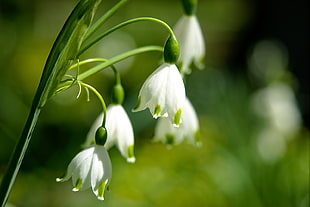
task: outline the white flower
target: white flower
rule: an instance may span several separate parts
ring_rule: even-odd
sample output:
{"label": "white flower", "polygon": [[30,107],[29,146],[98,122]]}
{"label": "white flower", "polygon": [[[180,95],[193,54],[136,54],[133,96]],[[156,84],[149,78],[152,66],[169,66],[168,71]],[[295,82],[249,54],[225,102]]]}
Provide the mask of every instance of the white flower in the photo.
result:
{"label": "white flower", "polygon": [[199,123],[196,112],[195,111],[192,105],[188,99],[187,97],[183,108],[182,119],[183,121],[179,128],[173,127],[173,126],[169,121],[168,119],[164,117],[159,119],[155,129],[155,132],[154,141],[160,141],[164,143],[167,143],[169,146],[179,144],[185,139],[193,144],[197,146],[201,146],[201,143],[198,136],[199,130]]}
{"label": "white flower", "polygon": [[[127,162],[131,162],[131,163],[135,162],[134,149],[134,135],[132,126],[129,118],[127,114],[122,105],[116,104],[110,104],[107,109],[106,125],[107,135],[107,140],[104,146],[108,149],[115,145],[117,146],[122,156],[126,158]],[[101,113],[93,124],[87,136],[87,143],[91,144],[94,140],[95,134],[97,129],[102,125],[103,113]]]}
{"label": "white flower", "polygon": [[85,149],[76,155],[70,163],[66,175],[62,178],[57,178],[56,181],[59,182],[68,181],[72,176],[72,181],[74,186],[73,191],[77,191],[86,189],[92,186],[92,190],[99,200],[104,200],[104,193],[109,184],[110,180],[112,176],[112,167],[110,159],[107,151],[104,146],[96,145],[92,145]]}
{"label": "white flower", "polygon": [[161,116],[168,116],[171,122],[177,127],[181,122],[181,117],[182,109],[185,98],[185,90],[183,81],[181,75],[178,70],[176,66],[172,64],[164,63],[151,74],[144,83],[139,93],[138,104],[134,111],[141,111],[148,107],[154,118],[157,118]]}
{"label": "white flower", "polygon": [[203,59],[205,55],[205,45],[203,36],[197,17],[194,15],[184,15],[179,20],[174,28],[174,32],[180,46],[180,56],[178,62],[180,66],[181,71],[185,73],[190,73],[191,71],[190,66],[193,61],[195,66],[200,69],[204,67],[203,63]]}
{"label": "white flower", "polygon": [[286,137],[293,137],[297,133],[300,128],[301,124],[301,116],[295,99],[293,90],[288,85],[281,83],[274,83],[266,88],[260,90],[254,95],[253,102],[253,106],[256,113],[261,116],[264,117],[270,126],[269,127],[273,128]]}

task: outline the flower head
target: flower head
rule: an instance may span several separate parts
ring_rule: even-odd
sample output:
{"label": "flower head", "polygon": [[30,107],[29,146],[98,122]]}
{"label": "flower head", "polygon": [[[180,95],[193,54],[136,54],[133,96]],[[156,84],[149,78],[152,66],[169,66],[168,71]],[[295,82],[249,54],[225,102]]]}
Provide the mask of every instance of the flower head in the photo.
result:
{"label": "flower head", "polygon": [[178,63],[182,72],[187,73],[191,72],[190,66],[193,61],[195,66],[200,69],[204,67],[203,63],[203,59],[205,55],[205,45],[203,36],[197,17],[194,15],[183,15],[174,28],[174,32],[180,46],[180,55]]}
{"label": "flower head", "polygon": [[104,193],[109,184],[110,180],[112,176],[112,167],[110,159],[107,151],[104,146],[98,145],[91,145],[76,155],[70,163],[66,175],[62,178],[57,178],[56,181],[59,182],[68,181],[72,176],[72,181],[74,186],[73,191],[77,191],[86,189],[91,187],[94,193],[99,200],[104,200]]}
{"label": "flower head", "polygon": [[195,111],[192,105],[188,99],[186,97],[186,100],[183,108],[182,119],[183,121],[179,128],[174,127],[169,121],[168,119],[164,117],[159,119],[155,129],[155,133],[154,140],[156,141],[160,141],[164,143],[167,143],[169,146],[179,144],[185,139],[197,146],[201,146],[201,143],[198,136],[199,128],[199,124],[197,116]]}
{"label": "flower head", "polygon": [[[106,125],[107,133],[107,140],[104,146],[108,149],[115,145],[117,146],[123,157],[127,158],[127,162],[135,162],[134,149],[134,135],[132,126],[129,118],[127,114],[122,105],[116,104],[110,104],[107,109]],[[103,117],[103,113],[98,116],[98,117],[92,126],[87,136],[87,141],[89,144],[93,142],[93,137],[95,137],[96,129],[101,126]]]}
{"label": "flower head", "polygon": [[175,64],[164,63],[151,74],[144,83],[139,93],[138,103],[134,111],[141,111],[148,107],[154,118],[157,118],[161,116],[168,116],[170,120],[175,126],[179,126],[181,122],[181,117],[182,109],[185,98],[185,90],[183,81],[181,76]]}

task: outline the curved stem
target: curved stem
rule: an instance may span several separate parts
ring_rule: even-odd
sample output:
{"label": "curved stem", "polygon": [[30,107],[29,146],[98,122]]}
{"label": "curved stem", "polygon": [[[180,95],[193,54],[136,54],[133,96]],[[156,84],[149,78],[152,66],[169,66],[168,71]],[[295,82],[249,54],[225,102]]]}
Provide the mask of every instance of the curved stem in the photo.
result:
{"label": "curved stem", "polygon": [[143,47],[137,48],[127,52],[123,53],[108,60],[80,74],[78,78],[80,80],[82,80],[102,70],[107,67],[108,67],[129,57],[139,54],[152,51],[158,51],[163,52],[163,47],[157,46],[145,46]]}
{"label": "curved stem", "polygon": [[[121,54],[110,59],[103,59],[99,58],[89,59],[82,61],[70,67],[70,70],[82,64],[97,62],[104,62],[88,70],[81,74],[77,77],[77,80],[81,81],[90,76],[108,67],[112,67],[116,63],[121,61],[129,57],[137,55],[146,52],[156,51],[163,52],[163,47],[157,46],[146,46],[138,48],[137,48],[127,52]],[[67,89],[73,85],[76,80],[72,79],[65,80],[60,83],[57,88],[58,88],[54,93],[53,95],[56,95]]]}
{"label": "curved stem", "polygon": [[174,35],[173,31],[168,24],[161,20],[156,18],[150,17],[139,17],[137,18],[131,19],[121,23],[115,26],[108,30],[104,33],[95,39],[87,45],[81,49],[78,55],[79,56],[92,46],[105,37],[111,33],[123,27],[133,23],[144,21],[150,21],[161,24],[162,25],[167,29],[170,34],[170,35],[174,37]]}
{"label": "curved stem", "polygon": [[98,30],[99,27],[107,21],[111,16],[115,14],[115,12],[127,2],[127,0],[122,0],[119,2],[113,7],[108,11],[99,19],[94,23],[85,35],[84,37],[84,41],[88,39],[94,32]]}
{"label": "curved stem", "polygon": [[116,85],[120,84],[121,86],[121,79],[120,74],[117,69],[116,69],[114,65],[111,66],[111,67],[114,73],[115,77],[115,85]]}
{"label": "curved stem", "polygon": [[88,63],[101,62],[106,62],[107,60],[108,59],[98,58],[90,58],[92,59],[88,59],[81,61],[80,61],[77,63],[72,65],[68,70],[69,71],[73,69]]}
{"label": "curved stem", "polygon": [[105,126],[106,118],[106,105],[104,100],[99,92],[92,86],[88,84],[84,83],[80,81],[78,81],[78,83],[86,88],[90,89],[98,98],[100,100],[103,110],[103,115],[104,113],[102,124],[102,126]]}

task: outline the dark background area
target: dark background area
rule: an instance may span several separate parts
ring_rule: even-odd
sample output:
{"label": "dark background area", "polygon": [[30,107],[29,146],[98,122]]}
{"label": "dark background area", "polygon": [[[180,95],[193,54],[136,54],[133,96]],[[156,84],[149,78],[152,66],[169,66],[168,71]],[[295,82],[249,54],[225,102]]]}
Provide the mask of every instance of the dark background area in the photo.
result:
{"label": "dark background area", "polygon": [[310,58],[309,49],[309,18],[309,1],[302,0],[292,1],[271,0],[273,1],[264,0],[252,1],[253,11],[253,18],[241,34],[239,39],[235,43],[235,53],[230,58],[229,63],[233,66],[235,71],[245,72],[241,69],[245,68],[248,52],[255,42],[265,39],[275,39],[284,43],[288,50],[289,54],[289,70],[295,75],[298,80],[297,94],[297,98],[303,114],[304,122],[308,127],[310,123],[309,106],[309,56]]}

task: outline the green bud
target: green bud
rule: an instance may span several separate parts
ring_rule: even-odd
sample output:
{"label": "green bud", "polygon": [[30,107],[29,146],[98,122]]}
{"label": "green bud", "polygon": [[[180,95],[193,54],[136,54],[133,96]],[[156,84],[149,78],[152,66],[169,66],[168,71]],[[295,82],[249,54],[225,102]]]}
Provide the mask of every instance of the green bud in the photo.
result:
{"label": "green bud", "polygon": [[121,84],[117,84],[113,87],[112,96],[112,103],[115,104],[122,104],[124,99],[124,90]]}
{"label": "green bud", "polygon": [[104,145],[106,143],[107,137],[107,130],[103,127],[102,126],[98,128],[95,135],[95,140],[97,145]]}
{"label": "green bud", "polygon": [[177,62],[180,52],[178,41],[176,40],[175,36],[170,36],[166,42],[165,44],[164,51],[164,59],[166,63],[175,64]]}
{"label": "green bud", "polygon": [[198,0],[182,0],[182,2],[185,14],[191,16],[191,15],[195,15],[197,7]]}

